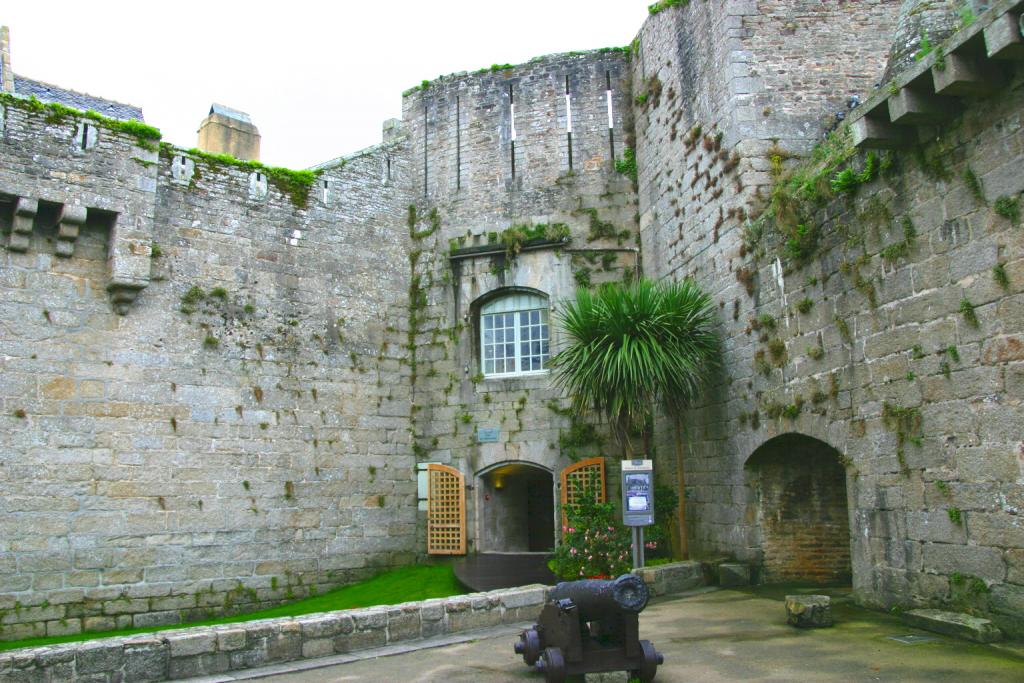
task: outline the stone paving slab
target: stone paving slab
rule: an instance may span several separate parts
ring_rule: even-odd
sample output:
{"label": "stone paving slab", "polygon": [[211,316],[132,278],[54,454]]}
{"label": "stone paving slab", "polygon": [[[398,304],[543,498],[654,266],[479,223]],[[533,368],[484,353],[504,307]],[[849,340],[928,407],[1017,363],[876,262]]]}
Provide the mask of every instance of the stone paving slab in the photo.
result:
{"label": "stone paving slab", "polygon": [[967,639],[981,643],[989,643],[998,641],[1002,639],[1002,633],[994,626],[990,620],[959,613],[933,609],[918,609],[903,613],[903,620],[910,625],[930,631]]}
{"label": "stone paving slab", "polygon": [[[807,631],[787,626],[783,599],[757,590],[716,590],[654,600],[641,616],[641,637],[650,639],[667,658],[656,679],[656,683],[749,681],[760,683],[803,681],[846,683],[863,681],[901,683],[984,681],[991,683],[1020,683],[1024,678],[1024,660],[1006,650],[941,636],[910,646],[887,639],[892,635],[924,632],[906,626],[896,616],[864,610],[840,598],[833,601],[837,625],[830,629]],[[253,670],[244,675],[275,683],[406,682],[413,683],[500,683],[544,680],[530,671],[512,651],[513,633],[479,633],[477,639],[390,656],[374,656],[353,662],[289,673]]]}

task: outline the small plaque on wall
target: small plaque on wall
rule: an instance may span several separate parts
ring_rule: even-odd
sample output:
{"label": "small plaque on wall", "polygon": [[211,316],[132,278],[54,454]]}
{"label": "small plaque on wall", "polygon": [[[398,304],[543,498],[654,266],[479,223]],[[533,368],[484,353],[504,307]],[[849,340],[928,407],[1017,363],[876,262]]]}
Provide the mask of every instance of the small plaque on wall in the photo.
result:
{"label": "small plaque on wall", "polygon": [[500,433],[500,429],[497,427],[478,427],[477,434],[478,442],[483,443],[491,443],[499,441]]}

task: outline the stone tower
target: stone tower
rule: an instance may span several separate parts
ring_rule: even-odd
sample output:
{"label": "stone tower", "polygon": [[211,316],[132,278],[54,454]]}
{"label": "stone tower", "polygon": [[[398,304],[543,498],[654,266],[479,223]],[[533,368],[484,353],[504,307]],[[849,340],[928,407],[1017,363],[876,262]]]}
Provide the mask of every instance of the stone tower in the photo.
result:
{"label": "stone tower", "polygon": [[950,36],[957,29],[958,17],[956,4],[947,0],[903,0],[900,10],[887,65],[883,80],[888,80],[914,63],[926,40],[928,45],[935,46]]}

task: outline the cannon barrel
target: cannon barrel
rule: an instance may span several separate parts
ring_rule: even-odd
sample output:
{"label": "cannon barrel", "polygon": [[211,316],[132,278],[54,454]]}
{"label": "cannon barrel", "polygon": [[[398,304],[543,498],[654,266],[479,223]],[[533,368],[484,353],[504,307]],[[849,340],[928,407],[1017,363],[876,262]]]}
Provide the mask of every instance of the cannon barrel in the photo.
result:
{"label": "cannon barrel", "polygon": [[580,617],[585,621],[599,620],[616,614],[629,613],[640,613],[646,606],[649,595],[645,582],[638,576],[631,574],[625,574],[613,580],[590,579],[559,583],[549,592],[548,600],[557,601],[570,598],[580,611]]}

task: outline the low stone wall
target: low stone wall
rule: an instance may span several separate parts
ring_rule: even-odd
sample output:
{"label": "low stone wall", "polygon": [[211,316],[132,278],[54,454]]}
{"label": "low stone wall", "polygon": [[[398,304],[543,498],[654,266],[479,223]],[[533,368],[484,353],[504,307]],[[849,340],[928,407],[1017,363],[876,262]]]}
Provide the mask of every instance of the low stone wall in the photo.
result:
{"label": "low stone wall", "polygon": [[642,577],[647,585],[652,597],[656,597],[685,591],[705,585],[706,581],[704,567],[701,562],[693,560],[637,569],[633,572]]}
{"label": "low stone wall", "polygon": [[[406,641],[534,620],[546,599],[548,586],[531,586],[385,606],[231,624],[178,629],[147,634],[0,652],[0,681],[7,683],[54,683],[66,681],[102,683],[173,680],[227,672],[295,660],[354,652]],[[655,597],[704,585],[700,562],[682,562],[637,570]]]}

